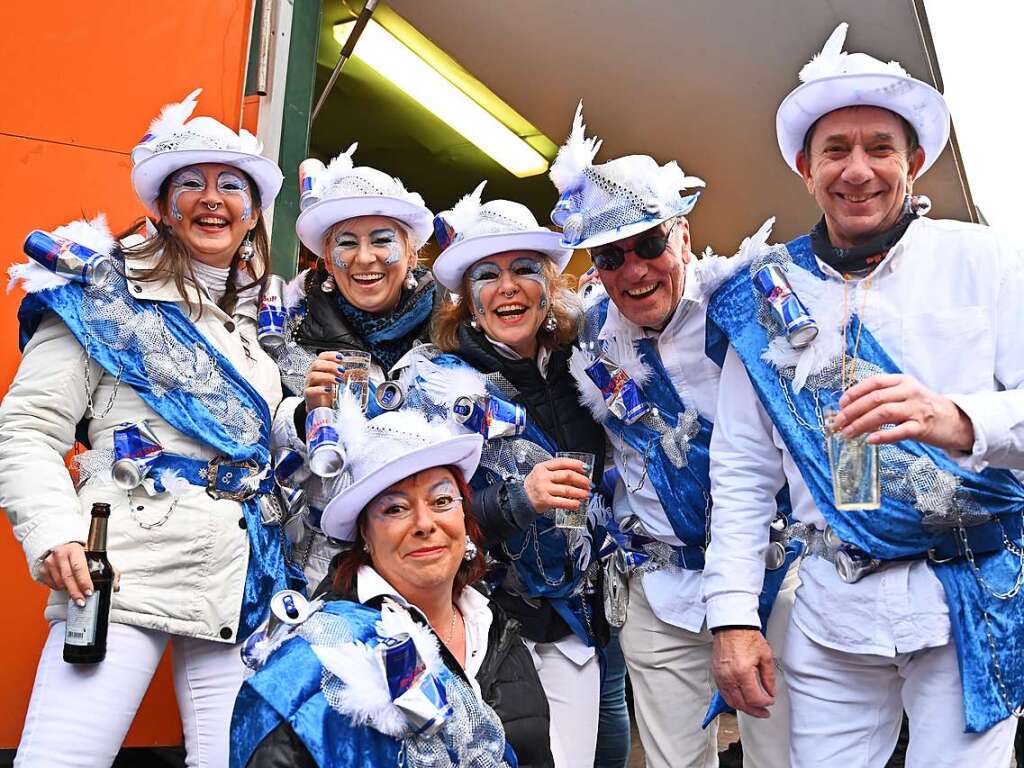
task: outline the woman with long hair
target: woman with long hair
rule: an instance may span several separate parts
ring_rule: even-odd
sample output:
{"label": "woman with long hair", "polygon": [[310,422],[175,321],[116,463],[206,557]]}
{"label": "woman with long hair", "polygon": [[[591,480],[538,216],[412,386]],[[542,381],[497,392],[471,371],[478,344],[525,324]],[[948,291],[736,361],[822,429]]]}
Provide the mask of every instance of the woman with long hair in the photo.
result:
{"label": "woman with long hair", "polygon": [[[283,176],[250,133],[233,131],[210,117],[190,118],[198,92],[164,109],[132,154],[134,189],[156,223],[148,240],[122,250],[101,218],[60,227],[53,236],[34,232],[25,248],[34,259],[12,270],[28,293],[19,312],[24,359],[0,408],[0,497],[35,579],[52,589],[45,614],[50,623],[16,760],[17,766],[94,766],[112,764],[167,645],[173,646],[173,673],[189,766],[216,768],[228,765],[228,721],[243,674],[238,645],[263,622],[271,595],[288,584],[277,503],[270,494],[269,416],[282,395],[276,367],[256,341],[257,303],[269,260],[262,211],[278,194]],[[110,603],[105,659],[88,665],[62,661],[62,648],[88,641],[91,630],[66,633],[66,625],[92,622],[102,607],[83,550],[94,503],[108,506],[107,551],[121,582]],[[77,486],[63,459],[77,440],[89,449],[78,456]]]}

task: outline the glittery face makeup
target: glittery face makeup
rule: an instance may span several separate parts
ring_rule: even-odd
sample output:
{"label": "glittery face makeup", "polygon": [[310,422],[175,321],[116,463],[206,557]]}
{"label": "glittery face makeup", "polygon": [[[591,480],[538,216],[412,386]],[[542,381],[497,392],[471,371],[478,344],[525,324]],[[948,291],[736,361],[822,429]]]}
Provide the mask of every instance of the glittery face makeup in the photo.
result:
{"label": "glittery face makeup", "polygon": [[[473,265],[467,273],[473,298],[474,305],[478,313],[484,313],[484,307],[481,297],[481,292],[487,287],[499,281],[504,270],[497,264],[492,261],[483,260]],[[508,267],[508,271],[513,275],[513,279],[525,279],[537,282],[542,288],[540,304],[542,308],[547,308],[547,281],[543,273],[543,264],[539,258],[528,256],[521,256],[512,260]]]}
{"label": "glittery face makeup", "polygon": [[381,216],[360,216],[336,224],[327,237],[325,258],[342,297],[357,308],[370,313],[389,311],[400,302],[404,279],[415,262],[415,256],[409,246],[406,232],[395,220]]}
{"label": "glittery face makeup", "polygon": [[507,345],[524,357],[535,357],[538,346],[538,333],[545,318],[549,302],[548,278],[545,272],[544,258],[532,251],[508,251],[490,256],[470,267],[465,276],[466,292],[471,298],[473,314],[482,330],[492,339]]}
{"label": "glittery face makeup", "polygon": [[242,220],[248,220],[252,214],[252,199],[249,184],[242,175],[228,171],[219,173],[217,180],[217,191],[223,195],[237,195],[242,202],[243,208],[241,216]]}
{"label": "glittery face makeup", "polygon": [[[369,245],[369,253],[389,268],[394,266],[402,260],[402,253],[403,249],[396,230],[392,228],[381,228],[370,231],[366,237]],[[357,254],[360,246],[360,240],[356,233],[348,231],[341,231],[336,234],[334,240],[335,244],[331,252],[333,263],[340,269],[347,270]]]}
{"label": "glittery face makeup", "polygon": [[170,181],[170,207],[171,215],[180,222],[184,218],[178,204],[179,198],[184,194],[190,192],[203,192],[206,188],[206,179],[204,174],[195,167],[187,167],[172,174]]}

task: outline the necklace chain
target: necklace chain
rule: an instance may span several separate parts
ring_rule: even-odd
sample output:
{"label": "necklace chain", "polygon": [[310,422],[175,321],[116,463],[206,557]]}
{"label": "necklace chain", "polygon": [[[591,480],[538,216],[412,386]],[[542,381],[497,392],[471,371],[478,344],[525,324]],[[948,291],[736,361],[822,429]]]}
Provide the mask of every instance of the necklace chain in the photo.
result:
{"label": "necklace chain", "polygon": [[452,611],[450,623],[448,631],[444,639],[445,645],[450,645],[453,639],[455,634],[457,617],[459,613],[458,609],[453,602],[452,607]]}

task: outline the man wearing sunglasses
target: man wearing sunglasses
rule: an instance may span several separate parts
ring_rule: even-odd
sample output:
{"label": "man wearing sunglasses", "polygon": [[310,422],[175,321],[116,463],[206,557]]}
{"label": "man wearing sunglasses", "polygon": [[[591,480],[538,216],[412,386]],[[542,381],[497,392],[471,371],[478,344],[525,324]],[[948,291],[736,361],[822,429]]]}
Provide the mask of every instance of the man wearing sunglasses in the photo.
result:
{"label": "man wearing sunglasses", "polygon": [[[661,167],[651,156],[627,156],[596,165],[592,162],[600,141],[585,138],[581,112],[578,108],[571,133],[550,171],[561,196],[551,218],[563,230],[563,246],[588,250],[608,298],[588,305],[585,324],[572,366],[583,399],[609,436],[619,477],[612,507],[619,530],[617,556],[627,577],[626,598],[607,607],[610,621],[624,621],[619,638],[630,676],[638,725],[648,767],[705,768],[717,765],[717,726],[701,727],[714,692],[711,671],[712,638],[706,627],[700,587],[710,511],[709,448],[720,370],[705,354],[705,295],[700,282],[700,263],[692,254],[687,214],[695,206],[703,181],[685,175],[674,161]],[[789,756],[782,716],[771,723],[741,721],[745,766],[756,768],[785,768]]]}
{"label": "man wearing sunglasses", "polygon": [[[779,106],[775,125],[784,160],[800,177],[824,214],[808,236],[767,247],[768,226],[742,250],[749,261],[714,294],[708,308],[709,352],[723,355],[720,408],[712,445],[715,510],[704,578],[708,623],[714,633],[714,670],[721,692],[736,708],[764,717],[770,700],[771,654],[758,630],[759,557],[771,538],[772,493],[787,482],[796,522],[787,535],[808,545],[783,654],[791,706],[792,766],[885,766],[896,743],[904,710],[910,722],[906,766],[1005,766],[1010,763],[1015,714],[1024,699],[1024,673],[1020,653],[1024,627],[1022,528],[1024,449],[1024,266],[1015,248],[987,227],[926,218],[928,202],[911,194],[914,183],[939,157],[949,137],[949,111],[942,94],[895,63],[844,51],[845,22],[800,73],[800,83]],[[804,307],[775,321],[771,301],[795,308],[794,295]],[[813,319],[817,332],[796,334]]]}

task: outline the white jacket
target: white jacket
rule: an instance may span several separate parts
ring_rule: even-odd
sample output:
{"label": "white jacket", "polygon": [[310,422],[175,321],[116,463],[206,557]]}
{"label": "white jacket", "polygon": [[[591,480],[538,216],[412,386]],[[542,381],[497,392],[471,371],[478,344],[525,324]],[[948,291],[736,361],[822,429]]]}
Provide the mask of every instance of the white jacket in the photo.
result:
{"label": "white jacket", "polygon": [[[95,362],[86,358],[81,345],[58,317],[48,314],[26,347],[18,373],[0,407],[0,501],[25,552],[33,577],[39,580],[41,562],[51,549],[66,542],[86,540],[92,503],[99,501],[111,504],[107,550],[112,565],[121,572],[120,591],[112,596],[112,621],[187,636],[231,642],[236,638],[250,546],[239,501],[213,499],[199,486],[190,486],[178,500],[169,493],[151,495],[141,486],[129,494],[108,482],[93,482],[77,491],[63,459],[75,442],[75,426],[88,414],[88,435],[94,450],[111,449],[114,427],[145,418],[166,452],[204,459],[215,458],[216,451],[179,433],[147,406],[127,384],[119,384]],[[191,315],[198,329],[265,398],[272,413],[282,397],[278,369],[256,342],[256,308],[243,306],[232,319],[189,283],[186,288],[195,307],[202,301],[202,316]],[[189,310],[172,281],[137,282],[131,278],[149,264],[135,260],[128,269],[128,286],[135,298],[176,303],[186,314]],[[52,592],[44,615],[50,620],[65,618],[68,596],[63,592]]]}

